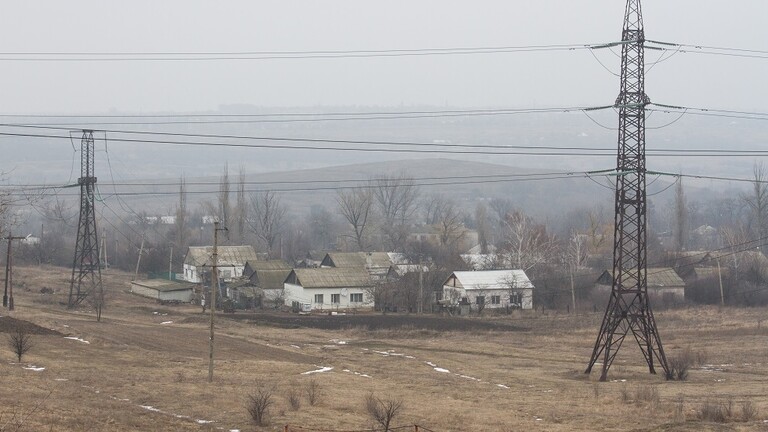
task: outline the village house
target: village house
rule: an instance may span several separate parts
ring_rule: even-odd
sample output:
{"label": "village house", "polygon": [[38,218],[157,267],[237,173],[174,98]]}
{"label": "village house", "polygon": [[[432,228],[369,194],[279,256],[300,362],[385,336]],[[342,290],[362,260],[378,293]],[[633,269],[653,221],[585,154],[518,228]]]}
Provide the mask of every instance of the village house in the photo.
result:
{"label": "village house", "polygon": [[348,268],[365,269],[374,281],[382,281],[386,279],[392,265],[400,265],[407,264],[407,260],[403,254],[389,252],[330,252],[326,254],[321,263],[321,268]]}
{"label": "village house", "polygon": [[276,301],[282,302],[284,283],[291,271],[291,267],[283,260],[268,260],[266,261],[249,261],[245,266],[242,279],[227,286],[227,294],[239,307],[248,308],[262,306],[266,303],[274,306]]}
{"label": "village house", "polygon": [[320,310],[332,310],[366,308],[373,308],[373,300],[372,291],[375,285],[368,272],[363,268],[298,268],[292,270],[284,282],[284,296],[285,304],[301,311]]}
{"label": "village house", "polygon": [[533,309],[533,291],[534,287],[530,280],[523,270],[488,270],[484,271],[454,271],[443,284],[442,298],[438,299],[441,304],[454,306],[461,304],[468,304],[473,306],[491,309],[498,308],[510,308]]}
{"label": "village house", "polygon": [[[218,267],[219,277],[225,280],[241,277],[245,268],[246,263],[250,261],[255,262],[260,258],[252,246],[218,246],[218,258],[217,263]],[[202,282],[202,274],[210,272],[212,267],[212,262],[213,246],[203,246],[201,247],[189,247],[184,259],[183,268],[183,279],[189,282],[198,283]]]}
{"label": "village house", "polygon": [[[661,302],[666,303],[679,303],[685,301],[685,283],[681,277],[677,274],[673,268],[647,268],[646,276],[648,296],[652,303],[657,304]],[[613,282],[613,277],[611,271],[605,270],[598,279],[595,286],[595,291],[601,296],[605,295],[606,299],[611,290]]]}
{"label": "village house", "polygon": [[168,302],[177,302],[190,303],[193,299],[195,284],[187,282],[180,282],[164,279],[150,279],[148,280],[136,280],[131,282],[131,293],[145,297],[155,299],[161,303]]}

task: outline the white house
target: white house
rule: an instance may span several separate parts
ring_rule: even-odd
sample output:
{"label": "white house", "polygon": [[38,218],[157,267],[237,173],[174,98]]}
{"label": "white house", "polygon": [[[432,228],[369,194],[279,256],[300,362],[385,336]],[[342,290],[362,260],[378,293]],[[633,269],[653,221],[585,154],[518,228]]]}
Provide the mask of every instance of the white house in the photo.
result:
{"label": "white house", "polygon": [[486,271],[456,271],[450,275],[443,285],[443,289],[441,303],[445,304],[456,305],[460,303],[468,303],[474,305],[481,305],[486,308],[499,308],[514,307],[524,309],[533,309],[533,285],[523,270],[488,270]]}
{"label": "white house", "polygon": [[166,302],[170,301],[177,302],[191,302],[194,294],[194,284],[174,281],[163,279],[151,279],[149,280],[136,280],[131,282],[131,293],[146,297],[155,299],[161,302]]}
{"label": "white house", "polygon": [[[250,261],[255,262],[260,258],[252,246],[219,246],[217,251],[218,255],[217,263],[220,278],[227,280],[242,276],[246,263]],[[203,246],[201,247],[189,247],[184,260],[183,269],[184,280],[195,283],[201,283],[201,273],[211,271],[212,263],[213,246]]]}
{"label": "white house", "polygon": [[375,303],[371,292],[374,287],[374,283],[365,268],[298,268],[292,270],[284,282],[284,290],[285,304],[303,310],[327,310],[365,308],[371,308]]}

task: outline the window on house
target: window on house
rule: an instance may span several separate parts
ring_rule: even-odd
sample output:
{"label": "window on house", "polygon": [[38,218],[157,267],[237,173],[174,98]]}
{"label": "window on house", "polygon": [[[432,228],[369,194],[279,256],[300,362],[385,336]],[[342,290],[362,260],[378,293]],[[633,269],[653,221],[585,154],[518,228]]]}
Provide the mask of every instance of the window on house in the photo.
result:
{"label": "window on house", "polygon": [[331,294],[331,303],[334,304],[339,304],[340,302],[340,294]]}
{"label": "window on house", "polygon": [[521,293],[515,292],[510,295],[510,304],[520,306],[522,301],[522,297]]}
{"label": "window on house", "polygon": [[476,299],[476,304],[479,305],[484,305],[485,303],[485,296],[477,296]]}
{"label": "window on house", "polygon": [[350,295],[350,302],[355,303],[362,303],[363,301],[363,293],[353,293],[351,294]]}
{"label": "window on house", "polygon": [[222,278],[227,279],[231,278],[231,270],[221,270],[219,273],[219,277]]}
{"label": "window on house", "polygon": [[496,305],[500,304],[501,303],[500,298],[502,297],[498,295],[494,295],[492,296],[491,297],[491,304]]}
{"label": "window on house", "polygon": [[319,304],[325,303],[324,302],[324,295],[322,294],[315,294],[314,297],[314,303]]}

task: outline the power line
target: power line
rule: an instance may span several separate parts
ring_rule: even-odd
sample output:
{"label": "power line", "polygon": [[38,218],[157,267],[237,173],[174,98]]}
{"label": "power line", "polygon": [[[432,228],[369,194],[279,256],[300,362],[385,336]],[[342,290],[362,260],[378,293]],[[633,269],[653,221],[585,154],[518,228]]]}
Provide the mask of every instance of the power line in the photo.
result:
{"label": "power line", "polygon": [[[482,117],[524,114],[566,113],[604,109],[610,106],[600,107],[576,106],[570,107],[511,109],[442,110],[430,111],[421,111],[357,113],[350,113],[340,114],[330,113],[264,114],[238,114],[228,115],[224,114],[192,115],[130,115],[125,118],[149,118],[153,121],[122,121],[44,122],[16,124],[7,124],[7,126],[78,126],[127,125],[164,125],[187,124],[229,124],[302,123],[323,122],[401,120],[441,118],[470,117]],[[36,115],[27,118],[104,118],[97,116],[54,116]],[[212,120],[153,120],[163,118],[210,118],[216,118]],[[25,118],[23,115],[6,115],[0,117],[11,118]],[[109,116],[106,118],[119,118],[123,116]],[[270,117],[295,117],[293,118],[268,118]]]}
{"label": "power line", "polygon": [[163,52],[0,52],[0,61],[41,62],[113,62],[136,61],[212,61],[306,59],[369,58],[384,57],[402,57],[493,54],[533,52],[566,51],[587,50],[594,44],[555,44],[553,45],[504,46],[427,48],[370,50],[328,50],[306,51],[269,51],[175,52],[169,51]]}
{"label": "power line", "polygon": [[[151,144],[265,149],[275,149],[393,153],[454,154],[554,156],[608,156],[615,157],[615,152],[608,148],[590,147],[508,145],[460,144],[444,143],[406,142],[342,139],[248,136],[135,131],[103,130],[105,132],[130,135],[150,135],[231,140],[271,141],[308,143],[303,145],[235,143],[228,142],[184,141],[140,138],[127,138],[111,137],[110,141],[137,144]],[[749,157],[768,156],[768,150],[676,149],[647,149],[648,154],[655,154],[667,157],[710,157],[714,156]],[[0,132],[0,136],[8,136],[34,138],[69,139],[70,136],[24,133]],[[308,144],[341,144],[358,145],[363,144],[380,147],[347,147],[307,145]],[[20,126],[33,128],[54,129],[60,128],[33,126]],[[425,149],[413,147],[430,147]],[[0,125],[6,127],[18,126]]]}
{"label": "power line", "polygon": [[646,48],[662,51],[669,51],[671,50],[675,52],[725,56],[730,57],[736,57],[762,59],[768,59],[768,51],[762,50],[748,49],[728,47],[723,47],[700,45],[676,43],[650,40],[644,41],[651,45]]}

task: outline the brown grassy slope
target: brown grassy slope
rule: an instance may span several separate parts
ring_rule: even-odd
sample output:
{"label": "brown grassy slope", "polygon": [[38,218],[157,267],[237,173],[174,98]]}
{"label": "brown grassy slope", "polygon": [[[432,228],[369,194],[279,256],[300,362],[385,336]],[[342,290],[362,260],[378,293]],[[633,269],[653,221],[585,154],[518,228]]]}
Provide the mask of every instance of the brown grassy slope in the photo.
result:
{"label": "brown grassy slope", "polygon": [[[763,419],[768,417],[767,379],[768,330],[758,324],[768,310],[697,308],[656,314],[668,356],[688,350],[703,363],[692,370],[688,382],[665,382],[661,377],[648,374],[637,347],[628,341],[610,372],[611,382],[598,383],[582,373],[599,326],[600,314],[568,315],[523,315],[482,319],[486,324],[500,321],[512,330],[479,329],[442,332],[399,325],[396,318],[390,327],[373,330],[358,326],[337,330],[275,327],[219,315],[214,384],[207,383],[208,321],[195,306],[166,307],[127,293],[129,274],[106,274],[107,304],[101,324],[87,311],[69,311],[59,304],[68,291],[66,268],[18,268],[14,279],[24,284],[16,292],[14,317],[90,342],[67,339],[56,334],[35,336],[35,346],[21,365],[13,364],[10,350],[1,350],[0,375],[5,378],[0,396],[0,427],[22,423],[19,430],[253,430],[244,406],[255,385],[274,387],[275,405],[271,409],[272,431],[289,424],[317,428],[353,430],[372,427],[362,405],[367,393],[403,399],[405,409],[395,424],[421,424],[435,431],[590,430],[647,431],[656,430],[764,430]],[[740,416],[742,402],[752,402],[760,412],[755,420],[717,425],[697,420],[699,408],[706,402],[732,402],[732,417]],[[300,409],[293,411],[285,397],[292,388],[302,393],[313,379],[323,390],[317,406],[309,406],[304,395]],[[52,297],[39,294],[42,285],[58,290]],[[333,367],[330,372],[303,375],[322,366]],[[479,319],[445,318],[468,325]],[[41,372],[22,368],[31,365],[46,368]],[[402,325],[411,322],[407,316],[400,316]]]}

